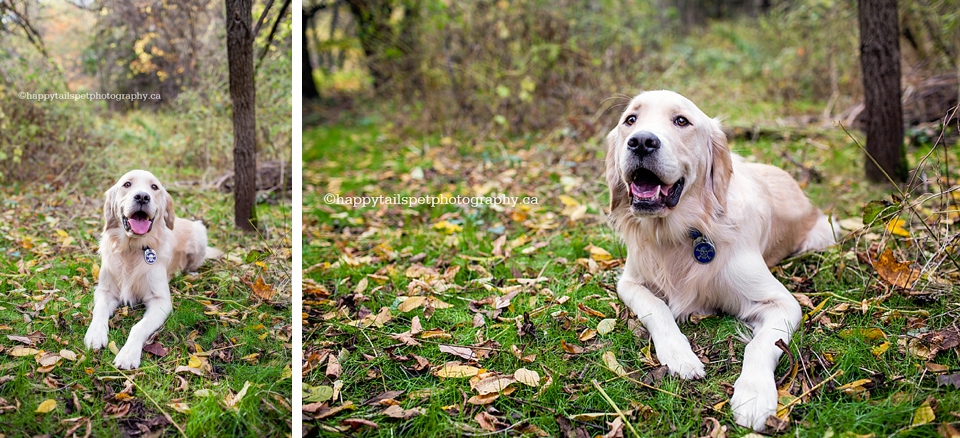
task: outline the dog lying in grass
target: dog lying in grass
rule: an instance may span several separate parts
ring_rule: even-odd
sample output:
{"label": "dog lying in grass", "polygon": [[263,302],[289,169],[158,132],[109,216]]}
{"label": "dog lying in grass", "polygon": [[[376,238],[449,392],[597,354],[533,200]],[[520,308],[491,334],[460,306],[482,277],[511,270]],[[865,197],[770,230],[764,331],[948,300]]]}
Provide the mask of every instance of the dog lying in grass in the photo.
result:
{"label": "dog lying in grass", "polygon": [[627,246],[627,258],[617,293],[649,331],[659,360],[673,374],[688,380],[705,376],[704,366],[675,322],[690,315],[720,312],[734,315],[752,328],[753,338],[745,347],[741,376],[736,381],[730,404],[737,424],[762,432],[769,416],[776,413],[777,399],[774,371],[781,353],[777,341],[789,342],[801,319],[800,305],[768,269],[789,255],[824,248],[836,242],[829,219],[813,206],[790,175],[773,166],[745,162],[729,150],[719,122],[706,116],[697,106],[683,96],[669,91],[650,91],[634,97],[621,116],[619,124],[607,135],[606,177],[610,192],[610,222]]}
{"label": "dog lying in grass", "polygon": [[143,170],[133,170],[122,176],[105,194],[103,213],[104,226],[99,245],[101,264],[98,284],[94,293],[94,306],[90,325],[84,339],[87,349],[100,349],[108,344],[108,321],[119,304],[145,303],[144,317],[132,327],[126,343],[120,350],[113,363],[119,369],[137,369],[141,362],[141,351],[148,338],[162,326],[172,309],[169,281],[178,271],[196,272],[206,258],[216,258],[223,252],[207,246],[206,227],[200,222],[175,217],[173,199],[153,174]]}

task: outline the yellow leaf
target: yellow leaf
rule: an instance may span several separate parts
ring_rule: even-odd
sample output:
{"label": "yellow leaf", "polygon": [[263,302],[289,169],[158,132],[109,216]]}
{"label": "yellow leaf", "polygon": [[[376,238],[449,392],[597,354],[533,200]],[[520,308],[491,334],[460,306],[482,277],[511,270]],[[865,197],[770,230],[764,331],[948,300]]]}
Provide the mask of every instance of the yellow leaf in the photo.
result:
{"label": "yellow leaf", "polygon": [[605,365],[614,373],[619,376],[623,376],[627,374],[626,370],[624,368],[618,361],[615,355],[612,351],[608,351],[602,354],[602,359]]}
{"label": "yellow leaf", "polygon": [[108,349],[114,354],[118,354],[119,353],[119,349],[116,345],[114,341],[110,341],[108,345]]}
{"label": "yellow leaf", "polygon": [[889,347],[890,346],[889,342],[884,342],[880,345],[872,348],[872,353],[873,353],[875,357],[879,358]]}
{"label": "yellow leaf", "polygon": [[32,348],[20,346],[16,346],[7,351],[9,355],[17,357],[32,356],[40,352],[40,350]]}
{"label": "yellow leaf", "polygon": [[474,376],[479,373],[480,369],[475,367],[462,365],[444,365],[434,374],[438,377],[449,378],[465,378]]}
{"label": "yellow leaf", "polygon": [[402,312],[408,312],[417,308],[423,305],[426,301],[426,296],[412,296],[406,298],[397,308]]}
{"label": "yellow leaf", "polygon": [[125,401],[130,400],[134,398],[133,396],[126,393],[119,393],[115,394],[115,399],[118,401]]}
{"label": "yellow leaf", "polygon": [[906,237],[910,237],[910,233],[902,226],[905,224],[905,220],[901,219],[893,219],[886,225],[886,229],[893,234],[899,236]]}
{"label": "yellow leaf", "polygon": [[936,418],[935,414],[928,399],[928,401],[926,401],[915,411],[912,422],[911,426],[918,426],[926,424],[933,422]]}
{"label": "yellow leaf", "polygon": [[48,413],[56,409],[57,405],[56,400],[52,399],[47,399],[39,404],[35,412],[38,413]]}
{"label": "yellow leaf", "polygon": [[433,229],[443,232],[447,234],[451,234],[462,231],[462,226],[452,223],[446,220],[442,220],[433,225]]}
{"label": "yellow leaf", "polygon": [[203,363],[201,359],[198,357],[194,355],[192,355],[189,360],[188,365],[188,367],[200,369],[201,368]]}
{"label": "yellow leaf", "polygon": [[580,204],[572,197],[568,195],[559,195],[558,197],[561,202],[566,206],[568,207],[573,206],[579,206]]}
{"label": "yellow leaf", "polygon": [[602,248],[590,244],[586,247],[584,249],[588,251],[592,259],[596,261],[607,261],[613,258],[609,252]]}

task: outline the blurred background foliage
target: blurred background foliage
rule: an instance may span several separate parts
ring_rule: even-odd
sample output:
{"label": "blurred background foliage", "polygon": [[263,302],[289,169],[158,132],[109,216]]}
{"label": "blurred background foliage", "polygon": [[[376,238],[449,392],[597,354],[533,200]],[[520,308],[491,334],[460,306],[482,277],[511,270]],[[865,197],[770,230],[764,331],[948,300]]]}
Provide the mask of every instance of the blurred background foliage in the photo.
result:
{"label": "blurred background foliage", "polygon": [[[770,123],[782,117],[798,117],[797,123],[841,121],[855,125],[862,106],[856,2],[849,0],[663,0],[649,1],[577,0],[505,0],[472,2],[398,0],[375,2],[366,0],[304,1],[305,34],[314,81],[305,85],[305,95],[320,103],[305,115],[306,123],[335,119],[340,110],[362,100],[389,104],[382,115],[403,126],[426,132],[472,129],[516,134],[538,130],[561,130],[577,136],[592,136],[601,130],[607,109],[643,89],[674,88],[700,104],[708,114],[724,116],[728,125]],[[900,4],[906,119],[915,125],[939,120],[957,102],[960,53],[960,2],[924,0]]]}
{"label": "blurred background foliage", "polygon": [[[211,182],[232,167],[232,133],[223,2],[211,0],[73,0],[49,2],[13,0],[0,2],[0,181],[72,181],[91,172],[112,176],[128,167],[168,166]],[[268,11],[253,47],[259,60],[256,72],[258,151],[262,160],[290,161],[291,28],[292,24],[286,2],[277,2]],[[160,93],[161,100],[103,100],[99,101],[71,100],[38,101],[21,99],[20,93]],[[254,21],[274,2],[254,1]],[[111,148],[125,150],[124,156],[103,153]]]}

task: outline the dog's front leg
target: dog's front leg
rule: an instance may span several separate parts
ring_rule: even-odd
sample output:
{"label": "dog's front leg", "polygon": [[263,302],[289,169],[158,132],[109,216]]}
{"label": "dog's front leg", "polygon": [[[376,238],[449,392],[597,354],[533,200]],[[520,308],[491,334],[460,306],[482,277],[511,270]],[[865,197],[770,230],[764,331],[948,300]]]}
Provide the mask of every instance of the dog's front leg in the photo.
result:
{"label": "dog's front leg", "polygon": [[153,297],[145,301],[146,310],[142,319],[132,327],[126,343],[116,356],[113,364],[119,369],[136,369],[140,365],[142,349],[146,342],[152,334],[161,328],[172,309],[168,290],[165,297]]}
{"label": "dog's front leg", "polygon": [[111,316],[118,306],[119,302],[117,295],[110,287],[111,281],[108,274],[101,270],[100,281],[94,293],[94,306],[90,324],[84,338],[85,346],[90,349],[97,350],[106,346],[109,341],[108,334],[109,328],[108,324]]}
{"label": "dog's front leg", "polygon": [[801,310],[799,304],[784,287],[766,268],[765,265],[755,267],[760,270],[752,281],[752,290],[744,295],[749,304],[742,305],[742,313],[738,316],[753,327],[753,338],[745,347],[742,372],[735,384],[731,404],[735,420],[739,425],[761,431],[765,429],[768,416],[776,414],[778,396],[775,380],[775,369],[782,352],[776,345],[777,340],[789,344],[793,333],[801,319]]}
{"label": "dog's front leg", "polygon": [[670,373],[685,379],[691,379],[702,378],[705,374],[704,365],[693,352],[687,338],[683,335],[678,326],[671,311],[664,301],[655,296],[648,288],[639,283],[624,276],[618,283],[618,294],[622,301],[634,312],[650,334],[656,351],[658,360],[669,369]]}

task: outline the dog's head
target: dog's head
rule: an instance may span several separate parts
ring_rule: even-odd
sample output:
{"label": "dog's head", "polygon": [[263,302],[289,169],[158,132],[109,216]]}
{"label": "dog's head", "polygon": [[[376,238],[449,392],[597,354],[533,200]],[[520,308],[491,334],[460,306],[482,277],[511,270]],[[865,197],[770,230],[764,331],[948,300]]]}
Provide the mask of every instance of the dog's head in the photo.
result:
{"label": "dog's head", "polygon": [[606,178],[610,189],[611,212],[628,207],[635,216],[666,217],[683,202],[696,202],[715,205],[720,211],[724,208],[726,191],[732,172],[732,163],[725,136],[718,121],[707,116],[687,98],[670,91],[652,91],[642,93],[632,99],[620,118],[619,123],[607,136]]}
{"label": "dog's head", "polygon": [[122,228],[128,237],[139,237],[149,234],[153,229],[155,221],[162,220],[165,226],[172,230],[175,222],[174,205],[172,198],[153,174],[143,170],[133,170],[124,175],[105,193],[104,212],[104,231],[114,228]]}

